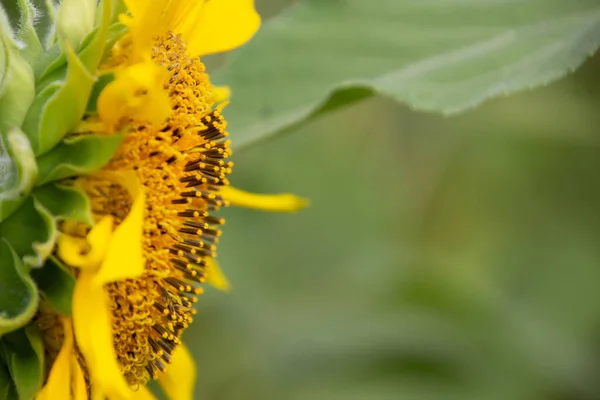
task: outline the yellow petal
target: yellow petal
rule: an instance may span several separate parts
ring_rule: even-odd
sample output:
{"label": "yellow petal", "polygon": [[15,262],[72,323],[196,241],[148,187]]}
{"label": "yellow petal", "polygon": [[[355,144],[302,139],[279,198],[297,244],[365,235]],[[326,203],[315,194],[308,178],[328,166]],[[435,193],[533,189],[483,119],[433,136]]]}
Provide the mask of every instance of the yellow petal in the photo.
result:
{"label": "yellow petal", "polygon": [[82,270],[78,276],[73,295],[73,319],[75,336],[79,348],[86,362],[92,387],[93,397],[104,396],[114,399],[128,399],[132,393],[120,371],[115,350],[113,346],[112,321],[112,314],[108,295],[102,286],[95,283],[93,272]]}
{"label": "yellow petal", "polygon": [[100,285],[111,282],[140,276],[144,271],[145,264],[142,251],[143,231],[143,222],[145,207],[145,200],[142,186],[134,171],[113,172],[105,171],[94,175],[113,182],[126,189],[133,200],[133,203],[127,216],[115,230],[113,234],[100,269],[94,279],[95,284]]}
{"label": "yellow petal", "polygon": [[64,331],[64,341],[60,351],[50,371],[46,385],[40,391],[36,396],[36,400],[71,399],[71,364],[73,356],[73,336],[71,323],[69,318],[61,318]]}
{"label": "yellow petal", "polygon": [[145,386],[141,386],[133,395],[132,400],[155,400],[156,398],[149,389]]}
{"label": "yellow petal", "polygon": [[289,193],[267,195],[250,193],[228,186],[222,188],[220,192],[223,198],[228,201],[233,205],[243,207],[252,208],[265,211],[282,212],[296,212],[308,206],[309,201]]}
{"label": "yellow petal", "polygon": [[135,64],[119,70],[115,71],[115,79],[104,88],[98,98],[97,107],[99,116],[110,130],[118,129],[122,123],[122,119],[135,118],[149,122],[154,125],[160,124],[170,115],[171,109],[169,96],[163,85],[166,79],[167,71],[150,60]]}
{"label": "yellow petal", "polygon": [[71,360],[72,364],[72,369],[73,377],[72,375],[73,391],[73,396],[74,400],[88,400],[87,390],[87,386],[85,381],[83,372],[80,364],[74,355]]}
{"label": "yellow petal", "polygon": [[[120,22],[128,27],[129,35],[123,39],[131,43],[128,54],[128,60],[132,63],[138,62],[152,54],[153,37],[166,35],[168,28],[164,20],[164,16],[165,12],[174,1],[173,0],[154,0],[150,2],[146,0],[125,0],[124,2],[128,10],[130,15],[122,14],[119,17]],[[177,3],[182,1],[175,1]]]}
{"label": "yellow petal", "polygon": [[92,228],[86,239],[78,238],[63,234],[60,235],[57,240],[57,249],[59,257],[66,263],[71,266],[86,269],[94,270],[98,269],[104,257],[110,242],[112,234],[113,221],[111,216],[106,216]]}
{"label": "yellow petal", "polygon": [[230,283],[222,271],[219,264],[215,259],[211,258],[207,258],[206,261],[207,264],[206,269],[206,273],[205,277],[207,282],[216,288],[225,291],[230,291]]}
{"label": "yellow petal", "polygon": [[191,400],[195,397],[193,395],[196,377],[195,363],[185,344],[181,344],[173,352],[171,363],[163,374],[159,377],[158,381],[169,400]]}
{"label": "yellow petal", "polygon": [[132,45],[131,60],[139,60],[150,55],[154,37],[163,36],[170,32],[181,34],[188,47],[188,53],[192,57],[227,51],[240,46],[249,40],[253,36],[260,26],[260,17],[254,7],[254,0],[169,0],[155,0],[151,2],[144,0],[124,0],[132,16],[120,16],[121,22],[128,26]]}
{"label": "yellow petal", "polygon": [[222,52],[236,48],[247,42],[256,32],[260,25],[261,19],[254,6],[254,0],[212,0],[204,2],[202,9],[192,18],[186,18],[174,29],[174,33],[181,33],[188,46],[188,52],[193,57]]}
{"label": "yellow petal", "polygon": [[214,103],[217,104],[221,103],[227,100],[231,97],[231,91],[230,87],[225,85],[223,86],[217,86],[213,85],[212,88],[214,95]]}
{"label": "yellow petal", "polygon": [[193,57],[226,51],[239,47],[250,39],[256,32],[260,25],[260,17],[254,6],[254,0],[197,0],[193,1],[185,0],[155,0],[151,2],[144,0],[124,0],[131,15],[120,15],[120,21],[128,27],[132,47],[128,58],[134,62],[150,56],[154,38],[158,36],[164,36],[169,32],[182,35],[188,46],[188,54]]}
{"label": "yellow petal", "polygon": [[166,36],[168,32],[183,33],[181,27],[191,21],[198,22],[204,6],[205,0],[154,0],[150,2],[146,0],[124,0],[131,15],[120,15],[119,20],[128,27],[129,35],[124,40],[131,43],[128,59],[132,62],[138,62],[151,54],[154,43],[154,38]]}
{"label": "yellow petal", "polygon": [[[148,12],[152,12],[154,11],[157,15],[161,12],[168,0],[154,0],[155,7],[150,7],[146,0],[123,0],[132,17],[139,20],[143,20],[147,19],[144,14]],[[152,29],[149,26],[148,29]]]}

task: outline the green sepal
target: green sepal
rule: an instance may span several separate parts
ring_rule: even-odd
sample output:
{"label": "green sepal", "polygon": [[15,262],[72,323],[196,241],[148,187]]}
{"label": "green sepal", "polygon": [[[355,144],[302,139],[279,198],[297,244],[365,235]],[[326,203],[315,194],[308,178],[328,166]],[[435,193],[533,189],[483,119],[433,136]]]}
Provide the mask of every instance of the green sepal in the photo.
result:
{"label": "green sepal", "polygon": [[27,114],[27,112],[35,96],[35,87],[33,71],[31,67],[21,55],[15,43],[6,35],[0,33],[0,131],[6,132],[9,128],[21,126]]}
{"label": "green sepal", "polygon": [[29,275],[25,265],[6,239],[4,234],[0,241],[0,337],[4,334],[15,330],[23,326],[29,322],[36,312],[38,304],[38,294],[37,289],[32,279]]}
{"label": "green sepal", "polygon": [[[77,221],[92,225],[93,220],[88,199],[81,191],[75,188],[50,183],[34,190],[23,206],[0,226],[0,235],[9,238],[28,265],[44,267],[32,270],[31,274],[37,283],[43,295],[57,312],[66,315],[70,314],[71,306],[70,300],[75,282],[74,277],[55,259],[50,255],[54,248],[58,233],[56,227],[58,221],[66,219]],[[4,309],[4,304],[0,303],[0,307]],[[0,277],[2,283],[6,280]]]}
{"label": "green sepal", "polygon": [[32,276],[38,286],[39,290],[44,298],[49,304],[52,309],[57,313],[66,316],[70,316],[72,312],[72,296],[76,281],[75,277],[55,256],[51,256],[47,259],[43,268],[32,270]]}
{"label": "green sepal", "polygon": [[34,25],[36,16],[36,10],[33,4],[28,0],[18,0],[20,11],[20,15],[19,30],[17,34],[18,39],[26,45],[19,51],[26,61],[31,64],[35,61],[37,61],[43,52],[43,48]]}
{"label": "green sepal", "polygon": [[[3,89],[5,86],[8,75],[9,69],[9,53],[8,48],[5,44],[4,36],[0,30],[0,99],[2,94]],[[0,16],[2,9],[0,4],[0,6]]]}
{"label": "green sepal", "polygon": [[[110,12],[111,10],[110,3],[107,7],[105,1],[101,1],[99,5],[99,10],[96,23],[96,28],[89,33],[82,41],[78,57],[91,74],[95,73],[105,51],[107,51],[104,44],[116,33],[110,31]],[[35,65],[34,69],[37,82],[38,90],[51,84],[55,81],[63,79],[65,73],[64,68],[67,58],[58,43],[51,47]]]}
{"label": "green sepal", "polygon": [[95,72],[102,59],[105,49],[105,44],[108,38],[111,12],[111,5],[110,1],[100,1],[98,7],[99,12],[98,15],[97,27],[86,40],[79,55],[82,62],[91,73]]}
{"label": "green sepal", "polygon": [[113,23],[117,22],[119,18],[119,15],[127,12],[127,8],[123,0],[110,0],[111,4],[111,11],[110,22]]}
{"label": "green sepal", "polygon": [[49,27],[45,37],[43,45],[46,49],[51,47],[56,44],[57,38],[57,16],[59,4],[58,4],[53,0],[45,0],[45,11],[47,15]]}
{"label": "green sepal", "polygon": [[62,0],[59,7],[57,18],[57,24],[58,34],[73,47],[74,50],[78,50],[84,38],[93,30],[96,10],[96,0]]}
{"label": "green sepal", "polygon": [[44,154],[55,146],[69,131],[73,130],[80,121],[84,113],[95,78],[90,74],[80,60],[68,46],[66,49],[68,61],[67,72],[64,82],[56,82],[46,87],[34,100],[24,121],[23,130],[29,137],[36,155]]}
{"label": "green sepal", "polygon": [[8,400],[14,398],[9,396],[11,393],[11,389],[14,388],[13,383],[6,365],[6,362],[0,353],[0,400]]}
{"label": "green sepal", "polygon": [[[52,215],[55,222],[62,220],[69,220],[81,222],[93,226],[93,220],[89,200],[82,191],[76,188],[52,183],[34,189],[32,197],[45,207]],[[51,254],[46,260],[43,267],[31,271],[32,276],[37,284],[39,289],[44,297],[55,311],[63,315],[71,315],[71,300],[75,282],[75,278],[63,264]]]}
{"label": "green sepal", "polygon": [[94,85],[88,101],[88,104],[86,108],[86,113],[93,114],[97,113],[97,101],[99,96],[103,90],[108,84],[114,80],[114,74],[109,72],[99,76],[98,79]]}
{"label": "green sepal", "polygon": [[37,178],[37,166],[33,152],[28,139],[18,128],[14,128],[6,135],[0,134],[0,222],[7,218],[11,213],[15,211],[24,200],[31,190]]}
{"label": "green sepal", "polygon": [[104,54],[105,56],[109,55],[112,48],[116,43],[120,39],[128,32],[128,27],[123,24],[119,22],[116,22],[109,27],[108,32],[107,38],[104,44]]}
{"label": "green sepal", "polygon": [[71,220],[81,222],[90,225],[94,224],[88,197],[80,190],[74,187],[67,186],[54,183],[48,183],[35,189],[31,195],[48,210],[53,217],[58,220]]}
{"label": "green sepal", "polygon": [[113,135],[99,134],[90,134],[66,139],[49,152],[38,158],[38,185],[52,181],[95,171],[107,163],[116,151],[123,138],[124,134]]}
{"label": "green sepal", "polygon": [[7,399],[10,400],[20,400],[19,397],[18,393],[15,386],[13,382],[11,380],[11,384],[8,390],[8,394]]}
{"label": "green sepal", "polygon": [[37,393],[42,387],[44,376],[44,349],[40,333],[38,329],[32,325],[25,327],[2,337],[2,344],[7,360],[8,370],[10,374],[17,391],[19,399],[34,399]]}
{"label": "green sepal", "polygon": [[57,231],[54,218],[51,214],[41,203],[30,195],[21,206],[13,214],[0,224],[0,237],[6,238],[10,243],[16,252],[29,267],[41,267],[53,249],[57,235]]}
{"label": "green sepal", "polygon": [[4,8],[5,6],[0,1],[0,37],[4,37],[8,38],[12,42],[14,42],[14,38],[11,26],[9,14],[11,10],[10,7],[8,10]]}
{"label": "green sepal", "polygon": [[[49,78],[51,73],[53,74],[62,67],[63,67],[66,62],[66,55],[63,53],[59,44],[57,43],[49,47],[42,55],[38,61],[33,64],[34,65],[33,69],[36,80],[36,84],[38,92],[50,83],[53,82],[53,78]],[[60,73],[64,76],[64,71]]]}

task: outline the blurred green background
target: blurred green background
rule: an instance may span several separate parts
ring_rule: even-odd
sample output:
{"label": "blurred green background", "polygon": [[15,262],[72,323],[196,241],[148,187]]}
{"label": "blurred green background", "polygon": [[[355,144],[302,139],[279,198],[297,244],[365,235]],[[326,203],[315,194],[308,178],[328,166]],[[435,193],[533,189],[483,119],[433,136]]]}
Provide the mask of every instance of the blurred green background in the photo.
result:
{"label": "blurred green background", "polygon": [[[218,257],[234,288],[228,295],[209,288],[199,302],[196,322],[184,335],[199,364],[196,398],[215,400],[351,400],[355,399],[600,400],[600,184],[600,112],[600,56],[595,56],[572,75],[545,88],[493,100],[472,111],[453,117],[417,112],[383,97],[376,97],[234,154],[233,184],[247,190],[266,193],[291,192],[312,199],[311,207],[298,214],[273,214],[232,208],[222,212],[227,220]],[[293,0],[258,0],[261,15],[269,17]],[[208,66],[217,67],[224,57],[212,57]],[[282,87],[280,96],[294,96]]]}
{"label": "blurred green background", "polygon": [[[600,57],[593,58],[570,77],[542,89],[490,101],[477,109],[454,117],[415,112],[384,98],[374,98],[234,155],[233,185],[256,192],[292,192],[312,199],[312,207],[292,216],[228,208],[219,259],[234,288],[228,295],[209,289],[198,304],[199,313],[186,338],[198,360],[197,398],[217,400],[251,399],[536,399],[563,400],[600,399],[600,230],[599,133]],[[281,1],[261,2],[262,12],[268,15],[280,6]]]}

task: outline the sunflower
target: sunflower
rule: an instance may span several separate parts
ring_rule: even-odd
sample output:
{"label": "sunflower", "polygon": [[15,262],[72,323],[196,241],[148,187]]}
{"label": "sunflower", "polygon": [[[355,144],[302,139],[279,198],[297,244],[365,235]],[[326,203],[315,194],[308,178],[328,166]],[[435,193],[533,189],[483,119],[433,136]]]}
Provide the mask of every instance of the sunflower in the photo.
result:
{"label": "sunflower", "polygon": [[[32,190],[34,206],[40,202],[48,181],[57,181],[61,191],[82,194],[91,218],[71,218],[68,213],[54,220],[57,229],[45,246],[35,247],[38,267],[49,259],[73,274],[72,313],[61,313],[47,301],[42,301],[31,323],[40,332],[48,373],[36,399],[104,399],[153,398],[145,384],[156,379],[170,399],[192,399],[196,366],[180,337],[196,314],[194,306],[205,282],[225,291],[230,286],[215,259],[224,220],[215,214],[222,207],[232,205],[282,212],[300,210],[307,202],[291,194],[269,195],[252,194],[230,187],[228,177],[233,167],[224,111],[229,89],[212,86],[200,56],[230,50],[247,42],[259,28],[260,20],[252,0],[160,0],[154,1],[124,0],[125,10],[113,25],[120,34],[111,36],[108,22],[111,2],[99,2],[95,35],[82,37],[77,45],[68,41],[77,38],[77,30],[64,23],[60,46],[68,62],[65,83],[80,62],[86,65],[85,46],[100,40],[99,49],[109,44],[92,75],[96,77],[81,102],[87,104],[81,119],[56,140],[45,141],[46,134],[34,140],[28,134],[25,152],[31,151],[39,170],[31,185],[46,184]],[[115,143],[106,160],[90,167],[65,171],[57,166],[56,148],[93,139],[101,143]],[[39,94],[51,87],[49,65],[35,84]],[[36,97],[29,108],[28,117],[34,111],[44,114],[46,108],[35,109]]]}

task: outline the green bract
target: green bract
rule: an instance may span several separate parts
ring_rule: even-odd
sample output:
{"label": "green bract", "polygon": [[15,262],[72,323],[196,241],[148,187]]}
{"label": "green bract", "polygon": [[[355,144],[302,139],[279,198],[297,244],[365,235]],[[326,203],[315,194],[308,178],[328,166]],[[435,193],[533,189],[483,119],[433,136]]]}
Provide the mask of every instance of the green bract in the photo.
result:
{"label": "green bract", "polygon": [[1,344],[3,348],[4,356],[4,361],[12,378],[14,387],[18,395],[8,398],[29,399],[33,399],[41,387],[43,382],[44,374],[44,351],[42,342],[39,331],[32,325],[26,328],[16,331],[4,336]]}
{"label": "green bract", "polygon": [[94,79],[87,71],[79,59],[70,48],[67,48],[68,66],[66,77],[47,86],[36,96],[30,108],[23,125],[23,129],[28,136],[37,155],[45,153],[57,144],[68,131],[73,129],[82,118],[89,94],[92,88]]}
{"label": "green bract", "polygon": [[21,51],[21,54],[26,61],[31,64],[39,58],[43,52],[43,48],[35,29],[36,8],[27,0],[18,0],[21,12],[21,17],[19,23],[19,31],[17,32],[18,40],[25,44],[25,45]]}
{"label": "green bract", "polygon": [[94,20],[96,9],[96,0],[62,0],[58,15],[57,22],[59,33],[72,45],[74,49],[78,49],[86,35],[90,33],[94,27]]}
{"label": "green bract", "polygon": [[95,101],[101,89],[112,80],[112,73],[99,78],[98,67],[107,49],[107,43],[113,43],[126,32],[116,20],[112,2],[91,0],[63,0],[58,10],[45,10],[51,25],[37,26],[40,14],[29,0],[15,0],[13,6],[18,12],[18,19],[9,20],[7,11],[0,4],[0,399],[11,398],[32,399],[42,385],[44,367],[42,346],[39,333],[34,324],[28,324],[38,311],[40,297],[58,314],[70,316],[72,291],[76,282],[72,272],[52,256],[58,233],[58,224],[65,219],[93,224],[89,201],[81,190],[59,182],[79,174],[93,172],[109,161],[124,135],[73,134],[86,114],[95,111]]}
{"label": "green bract", "polygon": [[[20,127],[24,119],[28,109],[35,95],[34,80],[33,69],[21,55],[14,38],[9,32],[4,31],[0,31],[0,131],[6,132],[10,127]],[[4,26],[4,22],[0,21]]]}
{"label": "green bract", "polygon": [[24,201],[34,185],[37,177],[37,164],[29,142],[26,136],[22,133],[18,127],[12,127],[8,133],[0,135],[0,221],[5,219],[9,215]]}
{"label": "green bract", "polygon": [[35,285],[32,278],[29,276],[27,268],[6,239],[2,238],[0,241],[0,259],[2,263],[0,270],[0,304],[2,304],[2,312],[0,315],[0,335],[13,330],[20,326],[25,325],[33,316],[36,310],[38,298]]}

